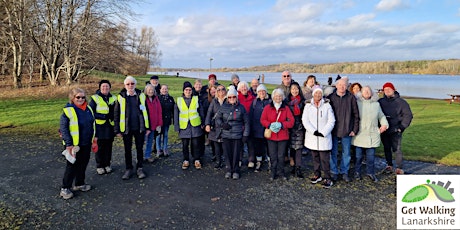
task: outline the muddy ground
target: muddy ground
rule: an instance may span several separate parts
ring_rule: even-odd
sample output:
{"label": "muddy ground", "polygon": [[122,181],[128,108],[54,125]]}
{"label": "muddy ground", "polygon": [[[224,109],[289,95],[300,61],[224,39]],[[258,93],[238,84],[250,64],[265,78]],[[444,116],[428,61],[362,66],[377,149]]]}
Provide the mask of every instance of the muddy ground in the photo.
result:
{"label": "muddy ground", "polygon": [[[63,150],[56,137],[34,136],[15,136],[3,133],[0,136],[0,228],[41,229],[362,229],[396,229],[396,175],[379,175],[380,181],[376,183],[365,180],[348,183],[340,181],[330,189],[324,189],[317,185],[310,184],[308,179],[299,179],[290,177],[288,181],[276,180],[270,184],[268,170],[256,174],[243,166],[240,180],[224,180],[224,171],[213,169],[209,151],[205,156],[203,170],[192,169],[181,170],[181,153],[178,145],[172,145],[171,157],[159,159],[152,164],[145,164],[144,169],[147,174],[147,178],[140,180],[134,177],[126,181],[121,180],[124,167],[123,152],[120,139],[116,141],[113,157],[113,173],[101,176],[96,174],[94,156],[92,156],[87,172],[86,182],[94,187],[88,192],[76,192],[74,199],[64,200],[58,196],[65,165],[65,158],[59,153]],[[451,167],[419,162],[407,162],[406,172],[413,174],[460,174],[460,167]],[[312,173],[311,157],[305,156],[304,161],[308,178]],[[376,166],[381,170],[386,164],[379,158]]]}

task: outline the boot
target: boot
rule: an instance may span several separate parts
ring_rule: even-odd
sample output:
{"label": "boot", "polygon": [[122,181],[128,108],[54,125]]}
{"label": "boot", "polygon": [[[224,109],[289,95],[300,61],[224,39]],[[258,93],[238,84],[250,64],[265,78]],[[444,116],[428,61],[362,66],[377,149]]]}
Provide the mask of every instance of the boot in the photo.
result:
{"label": "boot", "polygon": [[291,173],[292,175],[296,175],[296,167],[291,167],[292,169],[291,168]]}
{"label": "boot", "polygon": [[302,175],[301,167],[297,166],[295,169],[295,176],[299,178],[304,178],[303,173]]}

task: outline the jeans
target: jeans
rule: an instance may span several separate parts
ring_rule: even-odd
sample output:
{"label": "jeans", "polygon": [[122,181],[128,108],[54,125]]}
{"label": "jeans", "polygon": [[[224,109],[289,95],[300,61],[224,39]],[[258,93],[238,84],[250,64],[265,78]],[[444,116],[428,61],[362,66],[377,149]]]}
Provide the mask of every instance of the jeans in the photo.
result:
{"label": "jeans", "polygon": [[144,153],[145,159],[147,159],[151,157],[152,150],[153,144],[153,140],[154,142],[155,137],[157,137],[157,133],[156,131],[152,131],[147,135],[146,136],[146,145]]}
{"label": "jeans", "polygon": [[[350,153],[351,141],[352,137],[349,136],[340,138],[333,135],[332,139],[333,143],[332,148],[330,162],[330,167],[331,173],[336,175],[340,174],[344,174],[348,175],[348,169],[349,171],[351,157]],[[340,165],[340,169],[339,169],[337,164],[338,146],[339,139],[341,139],[342,153],[341,161]]]}
{"label": "jeans", "polygon": [[157,151],[163,150],[164,151],[168,149],[168,143],[169,137],[168,139],[169,129],[169,125],[167,126],[162,126],[162,132],[156,137],[156,141]]}
{"label": "jeans", "polygon": [[356,147],[356,160],[355,171],[356,173],[360,173],[361,171],[362,162],[363,158],[363,151],[365,151],[366,157],[366,165],[367,171],[366,169],[367,174],[374,175],[375,173],[374,163],[375,157],[375,148],[366,148]]}

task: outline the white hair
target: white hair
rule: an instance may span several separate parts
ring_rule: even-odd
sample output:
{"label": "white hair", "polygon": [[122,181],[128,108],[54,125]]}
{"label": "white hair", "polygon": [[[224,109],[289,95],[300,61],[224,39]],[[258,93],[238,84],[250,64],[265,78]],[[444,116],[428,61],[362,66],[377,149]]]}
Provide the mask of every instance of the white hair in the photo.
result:
{"label": "white hair", "polygon": [[124,85],[125,84],[129,81],[134,82],[136,84],[137,84],[137,80],[133,77],[131,76],[127,76],[124,81]]}
{"label": "white hair", "polygon": [[282,100],[286,99],[285,98],[285,95],[283,90],[281,88],[277,88],[273,90],[272,95],[272,99],[273,99],[275,95],[280,95],[282,96]]}
{"label": "white hair", "polygon": [[247,82],[245,81],[241,81],[238,83],[237,90],[240,91],[240,89],[244,86],[246,86],[247,89],[249,89],[249,86]]}

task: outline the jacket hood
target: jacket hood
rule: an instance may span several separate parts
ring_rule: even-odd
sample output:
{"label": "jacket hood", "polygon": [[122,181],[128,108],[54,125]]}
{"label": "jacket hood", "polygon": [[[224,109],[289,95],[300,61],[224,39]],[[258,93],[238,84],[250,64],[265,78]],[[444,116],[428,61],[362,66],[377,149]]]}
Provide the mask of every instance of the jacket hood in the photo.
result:
{"label": "jacket hood", "polygon": [[395,90],[394,95],[393,97],[388,97],[385,95],[384,94],[384,99],[389,100],[393,100],[397,98],[400,98],[400,95],[398,91],[396,91]]}

